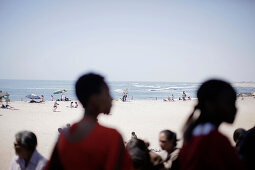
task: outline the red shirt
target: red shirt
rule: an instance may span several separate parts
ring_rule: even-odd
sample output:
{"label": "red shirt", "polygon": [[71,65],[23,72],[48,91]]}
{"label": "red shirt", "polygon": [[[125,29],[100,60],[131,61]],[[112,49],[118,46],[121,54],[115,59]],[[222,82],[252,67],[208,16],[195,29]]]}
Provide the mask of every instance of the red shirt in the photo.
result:
{"label": "red shirt", "polygon": [[[102,126],[97,123],[89,133],[84,139],[76,143],[72,143],[66,140],[63,134],[60,135],[57,145],[57,150],[62,167],[67,170],[76,170],[80,169],[93,170],[112,170],[116,169],[127,170],[133,169],[131,160],[129,155],[126,149],[125,149],[121,135],[114,129],[108,128]],[[76,124],[71,127],[71,131],[78,124]]]}
{"label": "red shirt", "polygon": [[179,162],[180,170],[235,170],[244,169],[239,159],[236,151],[231,145],[228,139],[220,133],[219,133],[217,129],[213,129],[210,133],[206,135],[194,136],[190,139],[189,143],[183,145],[180,152],[179,157]]}

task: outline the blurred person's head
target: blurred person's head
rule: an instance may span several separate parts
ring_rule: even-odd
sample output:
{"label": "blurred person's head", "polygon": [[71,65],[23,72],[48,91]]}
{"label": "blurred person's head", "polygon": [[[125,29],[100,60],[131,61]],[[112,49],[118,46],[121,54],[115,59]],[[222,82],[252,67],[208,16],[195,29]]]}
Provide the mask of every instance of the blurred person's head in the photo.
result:
{"label": "blurred person's head", "polygon": [[14,148],[17,155],[21,158],[25,159],[25,160],[29,159],[36,148],[37,144],[37,140],[36,136],[33,132],[27,131],[22,131],[20,132],[19,132],[15,135]]}
{"label": "blurred person's head", "polygon": [[177,144],[177,140],[176,133],[169,130],[164,130],[160,132],[159,137],[159,143],[161,148],[169,153],[171,153],[175,149]]}
{"label": "blurred person's head", "polygon": [[236,143],[242,138],[245,136],[246,132],[246,130],[242,128],[239,128],[235,130],[233,134],[233,139],[235,142]]}
{"label": "blurred person's head", "polygon": [[61,133],[63,132],[63,129],[62,128],[58,128],[58,132]]}
{"label": "blurred person's head", "polygon": [[130,156],[132,160],[133,166],[135,169],[144,170],[148,170],[152,168],[152,165],[150,157],[149,151],[144,141],[140,139],[131,139],[127,144],[126,146]]}
{"label": "blurred person's head", "polygon": [[108,86],[105,81],[103,77],[97,74],[92,73],[88,73],[80,77],[77,81],[75,86],[76,92],[77,97],[83,106],[88,112],[87,114],[95,114],[92,116],[96,116],[100,113],[102,113],[109,114],[112,104],[112,99],[109,90]]}
{"label": "blurred person's head", "polygon": [[[198,102],[194,109],[193,113],[190,115],[185,125],[184,130],[184,138],[188,140],[191,136],[192,131],[195,126],[201,123],[204,123],[209,122],[213,124],[217,127],[223,122],[229,123],[233,123],[236,113],[237,110],[235,105],[236,99],[236,93],[232,86],[228,83],[224,81],[220,80],[216,80],[212,79],[214,80],[209,80],[203,83],[198,90],[197,93]],[[197,113],[198,110],[200,114],[195,114]]]}

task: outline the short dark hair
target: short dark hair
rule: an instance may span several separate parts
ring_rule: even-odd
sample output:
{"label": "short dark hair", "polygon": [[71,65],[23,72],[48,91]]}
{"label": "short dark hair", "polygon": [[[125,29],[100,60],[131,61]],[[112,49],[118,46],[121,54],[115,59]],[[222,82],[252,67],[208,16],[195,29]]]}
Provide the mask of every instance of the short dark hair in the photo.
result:
{"label": "short dark hair", "polygon": [[218,100],[219,95],[220,95],[225,91],[231,91],[233,97],[236,97],[236,93],[234,89],[231,85],[230,83],[220,80],[215,79],[211,79],[203,83],[199,88],[197,92],[198,104],[198,106],[196,106],[200,109],[203,109],[205,101],[214,101]]}
{"label": "short dark hair", "polygon": [[15,136],[16,140],[18,145],[25,147],[27,150],[34,151],[37,145],[37,140],[36,136],[33,132],[29,131],[20,131],[22,132],[18,132]]}
{"label": "short dark hair", "polygon": [[76,95],[78,99],[84,107],[87,105],[89,99],[93,94],[97,94],[101,92],[102,88],[103,85],[107,85],[106,84],[104,80],[104,79],[105,78],[100,75],[93,73],[89,73],[80,77],[77,81],[75,85]]}
{"label": "short dark hair", "polygon": [[132,161],[133,165],[133,166],[135,169],[148,170],[152,169],[152,163],[150,162],[150,158],[149,151],[144,141],[140,139],[132,139],[126,144],[128,145],[126,147],[128,151]]}
{"label": "short dark hair", "polygon": [[160,133],[164,134],[167,138],[168,141],[173,140],[173,144],[175,148],[177,144],[178,139],[177,141],[177,137],[176,133],[170,130],[162,130]]}
{"label": "short dark hair", "polygon": [[235,130],[233,134],[233,138],[235,142],[239,142],[238,141],[240,137],[242,138],[246,133],[246,130],[242,128],[239,128]]}

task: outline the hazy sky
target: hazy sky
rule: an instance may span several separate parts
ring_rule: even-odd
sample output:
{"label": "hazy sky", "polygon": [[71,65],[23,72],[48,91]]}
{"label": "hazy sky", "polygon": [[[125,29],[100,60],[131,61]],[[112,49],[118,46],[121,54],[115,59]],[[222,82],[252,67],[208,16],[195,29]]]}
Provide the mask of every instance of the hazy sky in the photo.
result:
{"label": "hazy sky", "polygon": [[83,73],[89,71],[96,71],[105,75],[108,80],[115,81],[121,80],[148,81],[193,81],[198,82],[216,76],[232,81],[255,81],[255,0],[207,0],[195,1],[189,0],[185,1],[181,0],[128,0],[124,1],[120,0],[112,1],[108,0],[100,1],[43,0],[39,1],[27,0],[0,0],[0,60],[1,66],[0,79],[22,79],[73,80]]}

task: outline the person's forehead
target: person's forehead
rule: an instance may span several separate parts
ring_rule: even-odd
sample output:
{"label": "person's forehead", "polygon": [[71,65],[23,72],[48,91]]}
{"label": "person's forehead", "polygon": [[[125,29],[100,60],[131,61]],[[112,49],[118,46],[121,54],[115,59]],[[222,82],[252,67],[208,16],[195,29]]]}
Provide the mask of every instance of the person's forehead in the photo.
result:
{"label": "person's forehead", "polygon": [[161,141],[162,140],[167,141],[167,138],[165,134],[161,133],[160,133],[159,137]]}

